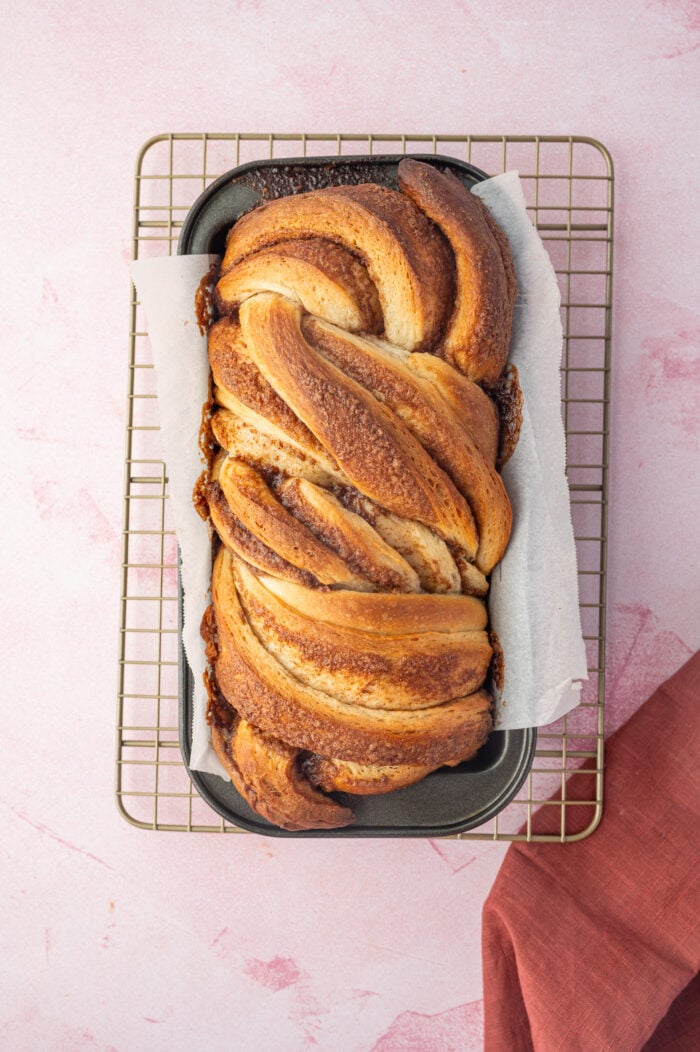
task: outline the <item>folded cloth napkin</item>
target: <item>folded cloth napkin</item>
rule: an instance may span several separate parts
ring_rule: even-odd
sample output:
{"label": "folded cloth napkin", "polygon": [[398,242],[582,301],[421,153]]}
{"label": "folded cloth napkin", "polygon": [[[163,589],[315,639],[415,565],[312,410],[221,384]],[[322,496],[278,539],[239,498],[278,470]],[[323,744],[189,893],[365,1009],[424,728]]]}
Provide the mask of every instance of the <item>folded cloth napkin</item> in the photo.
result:
{"label": "folded cloth napkin", "polygon": [[[700,944],[700,651],[653,695],[606,744],[605,811],[600,828],[588,838],[574,843],[518,843],[511,846],[483,911],[485,1052],[551,1052],[628,1052],[699,1049]],[[533,818],[534,831],[559,834],[561,808],[544,806]],[[567,799],[586,799],[591,776],[572,775],[567,785]]]}

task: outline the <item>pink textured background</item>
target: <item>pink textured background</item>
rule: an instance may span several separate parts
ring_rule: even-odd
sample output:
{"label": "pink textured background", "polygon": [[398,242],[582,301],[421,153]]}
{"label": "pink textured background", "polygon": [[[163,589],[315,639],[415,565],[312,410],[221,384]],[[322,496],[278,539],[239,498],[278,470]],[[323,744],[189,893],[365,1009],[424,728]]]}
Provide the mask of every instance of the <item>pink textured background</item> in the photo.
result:
{"label": "pink textured background", "polygon": [[0,957],[0,1047],[67,1049],[280,1048],[367,1051],[479,1049],[482,1045],[480,910],[506,848],[465,842],[314,842],[140,833],[119,819],[112,798],[130,221],[134,157],[143,140],[161,131],[375,131],[573,134],[599,137],[613,153],[617,176],[609,608],[609,726],[618,725],[698,644],[697,487],[699,393],[698,318],[692,261],[698,236],[691,96],[697,87],[700,10],[691,0],[571,3],[531,2],[259,2],[40,3],[4,8],[3,200],[3,475],[3,762],[0,771],[3,912]]}

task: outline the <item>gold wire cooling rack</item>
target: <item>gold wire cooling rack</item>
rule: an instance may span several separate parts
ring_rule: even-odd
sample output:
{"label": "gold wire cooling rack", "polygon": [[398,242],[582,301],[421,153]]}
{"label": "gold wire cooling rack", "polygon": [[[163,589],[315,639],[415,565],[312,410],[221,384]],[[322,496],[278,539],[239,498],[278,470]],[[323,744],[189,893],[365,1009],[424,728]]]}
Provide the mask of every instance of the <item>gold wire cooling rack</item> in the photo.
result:
{"label": "gold wire cooling rack", "polygon": [[[602,817],[607,485],[608,466],[613,218],[613,169],[608,151],[597,141],[581,137],[318,134],[200,134],[163,134],[150,139],[140,151],[136,167],[133,236],[133,259],[176,253],[181,224],[194,200],[217,177],[239,164],[264,158],[364,154],[437,153],[465,160],[490,173],[518,169],[532,218],[552,259],[561,291],[565,342],[561,373],[562,411],[567,437],[569,486],[579,565],[580,606],[590,674],[580,707],[555,724],[540,729],[533,767],[515,800],[486,825],[460,835],[460,839],[572,841],[590,835]],[[177,545],[169,512],[166,468],[161,454],[152,358],[139,304],[132,289],[128,376],[116,772],[116,796],[122,816],[139,828],[196,832],[243,832],[215,815],[193,787],[178,750],[178,612]],[[532,813],[545,804],[547,830],[543,833]]]}

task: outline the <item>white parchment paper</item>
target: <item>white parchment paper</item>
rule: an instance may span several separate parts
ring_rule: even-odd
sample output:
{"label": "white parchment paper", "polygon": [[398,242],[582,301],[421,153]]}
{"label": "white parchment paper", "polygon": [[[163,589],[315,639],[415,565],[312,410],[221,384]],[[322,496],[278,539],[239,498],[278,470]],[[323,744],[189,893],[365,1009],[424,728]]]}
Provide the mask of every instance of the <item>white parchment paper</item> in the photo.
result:
{"label": "white parchment paper", "polygon": [[[551,724],[580,701],[580,681],[587,678],[585,649],[580,626],[575,548],[565,473],[565,440],[560,409],[560,366],[562,343],[558,288],[551,262],[528,216],[518,173],[505,173],[474,187],[510,240],[519,286],[511,350],[524,394],[523,421],[519,444],[502,473],[514,510],[514,529],[505,557],[493,573],[489,601],[491,622],[499,637],[505,658],[504,684],[496,700],[496,723],[503,729]],[[208,396],[206,338],[199,333],[194,303],[196,290],[214,257],[202,255],[136,261],[131,272],[147,322],[156,371],[163,447],[168,472],[170,500],[180,550],[184,597],[183,645],[194,679],[191,769],[224,775],[212,748],[206,718],[207,697],[202,678],[207,663],[198,627],[209,598],[211,565],[208,532],[192,505],[192,491],[202,469],[198,445],[202,407]]]}
{"label": "white parchment paper", "polygon": [[504,685],[497,698],[497,726],[511,729],[552,723],[580,702],[581,680],[587,679],[587,661],[580,620],[576,555],[565,469],[566,460],[565,437],[561,415],[560,370],[563,337],[560,316],[560,294],[551,261],[528,215],[518,174],[510,172],[476,185],[472,192],[479,195],[508,236],[518,281],[519,293],[515,309],[510,359],[517,367],[523,395],[522,429],[516,450],[502,472],[513,510],[513,532],[504,558],[492,573],[489,606],[491,623],[499,637],[505,660]]}
{"label": "white parchment paper", "polygon": [[227,777],[211,746],[209,730],[206,720],[207,694],[203,679],[207,664],[203,642],[199,632],[202,616],[209,601],[211,569],[211,547],[207,527],[193,506],[193,490],[204,466],[198,449],[203,405],[208,400],[209,374],[206,337],[200,334],[195,309],[195,294],[202,278],[216,257],[204,255],[139,260],[132,263],[132,277],[146,317],[155,366],[163,451],[167,469],[169,497],[180,553],[183,593],[183,647],[194,678],[192,743],[190,768]]}

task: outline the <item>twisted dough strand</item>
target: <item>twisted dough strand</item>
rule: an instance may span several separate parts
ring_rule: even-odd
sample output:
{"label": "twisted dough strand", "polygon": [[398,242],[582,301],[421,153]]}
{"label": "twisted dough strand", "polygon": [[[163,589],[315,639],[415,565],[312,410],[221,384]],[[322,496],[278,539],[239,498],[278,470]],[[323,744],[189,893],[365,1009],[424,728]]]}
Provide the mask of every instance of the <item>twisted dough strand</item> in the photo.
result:
{"label": "twisted dough strand", "polygon": [[317,790],[382,793],[412,784],[438,766],[472,757],[491,730],[490,697],[482,688],[491,658],[484,601],[488,575],[505,550],[512,524],[509,500],[494,466],[498,441],[498,413],[480,383],[496,381],[506,361],[515,288],[507,244],[480,201],[434,167],[404,160],[398,168],[401,193],[377,186],[337,187],[270,202],[239,220],[230,232],[215,300],[223,317],[209,331],[209,353],[217,404],[211,427],[220,449],[206,487],[211,520],[221,543],[212,578],[212,605],[202,624],[214,670],[210,716],[213,744],[239,791],[257,811],[284,828],[330,828],[351,822],[351,812]]}

